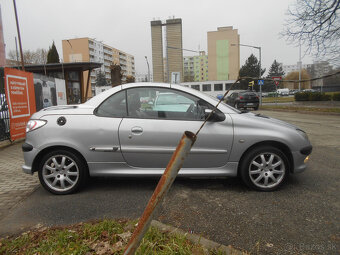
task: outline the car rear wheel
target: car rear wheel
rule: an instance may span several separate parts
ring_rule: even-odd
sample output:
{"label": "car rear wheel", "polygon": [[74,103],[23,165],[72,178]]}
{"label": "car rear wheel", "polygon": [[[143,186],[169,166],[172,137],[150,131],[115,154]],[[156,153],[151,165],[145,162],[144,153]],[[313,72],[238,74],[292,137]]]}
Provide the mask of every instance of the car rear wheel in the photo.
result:
{"label": "car rear wheel", "polygon": [[274,147],[270,146],[266,146],[264,147],[258,147],[248,152],[242,160],[240,167],[240,174],[242,179],[247,186],[254,189],[262,191],[272,191],[278,189],[283,183],[286,178],[288,171],[288,162],[287,158],[284,153],[280,150]]}
{"label": "car rear wheel", "polygon": [[72,193],[79,189],[86,179],[87,175],[87,168],[82,159],[77,155],[71,152],[64,150],[56,150],[58,151],[53,151],[47,154],[42,158],[38,173],[40,182],[45,189],[54,194],[63,195]]}
{"label": "car rear wheel", "polygon": [[239,107],[238,103],[235,103],[234,106],[234,108],[239,109]]}

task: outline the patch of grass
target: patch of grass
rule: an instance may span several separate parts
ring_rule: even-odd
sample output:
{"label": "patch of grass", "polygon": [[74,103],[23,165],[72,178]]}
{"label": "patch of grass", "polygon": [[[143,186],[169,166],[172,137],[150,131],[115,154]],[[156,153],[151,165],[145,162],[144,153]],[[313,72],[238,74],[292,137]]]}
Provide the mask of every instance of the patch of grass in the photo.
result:
{"label": "patch of grass", "polygon": [[267,110],[276,110],[293,111],[297,112],[302,111],[311,112],[330,113],[340,113],[340,108],[324,108],[312,107],[294,106],[288,105],[290,106],[282,105],[264,105],[260,107],[260,109]]}
{"label": "patch of grass", "polygon": [[[135,227],[137,221],[117,220],[105,220],[91,223],[81,223],[65,227],[57,227],[51,228],[41,227],[33,231],[29,231],[22,234],[20,236],[0,239],[0,254],[71,254],[75,255],[80,254],[122,254],[128,242]],[[136,253],[141,255],[148,254],[159,254],[163,255],[178,254],[224,254],[220,251],[216,250],[208,250],[200,245],[194,244],[187,239],[185,235],[162,233],[158,229],[151,227],[142,241]]]}
{"label": "patch of grass", "polygon": [[293,102],[295,101],[294,97],[266,97],[262,98],[262,100],[263,103],[268,103],[283,102]]}

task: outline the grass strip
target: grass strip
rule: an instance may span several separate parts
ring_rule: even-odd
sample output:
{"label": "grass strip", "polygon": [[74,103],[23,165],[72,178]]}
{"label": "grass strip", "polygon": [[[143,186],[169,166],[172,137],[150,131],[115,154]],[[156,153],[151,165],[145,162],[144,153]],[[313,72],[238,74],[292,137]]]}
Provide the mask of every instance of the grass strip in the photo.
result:
{"label": "grass strip", "polygon": [[[123,254],[124,249],[127,244],[136,225],[137,221],[119,220],[104,220],[95,222],[81,223],[64,227],[54,227],[50,228],[42,227],[29,231],[25,232],[18,236],[4,238],[0,239],[0,254],[71,254],[75,255],[80,254]],[[194,244],[187,239],[186,235],[163,233],[156,228],[151,227],[142,241],[140,246],[135,254],[156,254],[164,255],[177,254],[214,254],[218,255],[223,253],[217,250],[208,250],[200,245]]]}
{"label": "grass strip", "polygon": [[340,113],[340,108],[338,107],[337,109],[336,107],[330,108],[314,107],[310,107],[296,106],[288,105],[290,106],[284,105],[262,105],[260,108],[260,109],[265,110],[280,110],[285,111],[306,112],[325,113]]}

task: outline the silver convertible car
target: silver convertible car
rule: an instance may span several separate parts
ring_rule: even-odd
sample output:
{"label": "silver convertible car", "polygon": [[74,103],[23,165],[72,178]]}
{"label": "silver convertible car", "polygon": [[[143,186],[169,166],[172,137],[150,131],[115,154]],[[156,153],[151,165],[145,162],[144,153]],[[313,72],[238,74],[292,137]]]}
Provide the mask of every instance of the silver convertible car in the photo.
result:
{"label": "silver convertible car", "polygon": [[[156,176],[162,174],[184,131],[196,132],[218,101],[206,94],[180,85],[175,85],[152,83],[136,83],[122,85],[103,92],[83,104],[50,107],[33,114],[27,125],[25,142],[22,147],[24,154],[25,164],[22,168],[25,173],[32,174],[37,171],[42,187],[55,194],[66,194],[74,192],[84,184],[88,176]],[[305,132],[297,127],[282,121],[257,114],[242,112],[221,102],[199,134],[197,140],[179,173],[180,176],[203,177],[239,176],[247,186],[257,190],[270,191],[277,189],[290,173],[304,172],[312,147]]]}

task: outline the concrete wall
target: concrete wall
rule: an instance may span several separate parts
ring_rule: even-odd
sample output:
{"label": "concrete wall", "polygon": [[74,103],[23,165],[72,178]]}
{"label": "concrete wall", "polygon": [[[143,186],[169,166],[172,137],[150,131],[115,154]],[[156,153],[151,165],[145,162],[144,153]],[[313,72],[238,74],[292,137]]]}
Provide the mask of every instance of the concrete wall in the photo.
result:
{"label": "concrete wall", "polygon": [[153,74],[154,82],[163,82],[164,73],[163,58],[163,52],[162,31],[162,23],[159,19],[159,21],[151,21],[151,26],[152,46],[152,62]]}
{"label": "concrete wall", "polygon": [[[168,48],[167,49],[168,58],[169,70],[170,77],[172,72],[180,72],[181,76],[181,81],[183,81],[183,54],[182,47],[183,49],[182,40],[182,20],[180,19],[170,19],[166,21],[166,30],[167,46],[173,47],[178,49]],[[166,82],[170,82],[168,81],[166,80]]]}

